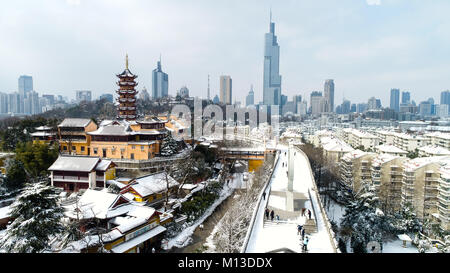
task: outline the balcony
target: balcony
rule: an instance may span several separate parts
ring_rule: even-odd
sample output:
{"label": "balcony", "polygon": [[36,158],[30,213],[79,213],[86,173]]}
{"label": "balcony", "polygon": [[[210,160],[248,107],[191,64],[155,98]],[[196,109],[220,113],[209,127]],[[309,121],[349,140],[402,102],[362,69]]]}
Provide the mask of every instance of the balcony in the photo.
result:
{"label": "balcony", "polygon": [[69,176],[60,176],[54,175],[53,178],[54,181],[65,182],[83,182],[87,183],[89,182],[89,178],[87,177]]}

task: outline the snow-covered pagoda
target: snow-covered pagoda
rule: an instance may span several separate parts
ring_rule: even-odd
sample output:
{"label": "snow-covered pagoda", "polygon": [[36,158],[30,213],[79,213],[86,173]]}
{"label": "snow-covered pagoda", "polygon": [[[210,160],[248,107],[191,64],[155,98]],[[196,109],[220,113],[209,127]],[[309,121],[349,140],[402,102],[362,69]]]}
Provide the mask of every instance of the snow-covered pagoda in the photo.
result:
{"label": "snow-covered pagoda", "polygon": [[116,76],[120,79],[117,83],[120,89],[115,92],[120,96],[116,99],[119,103],[117,110],[118,110],[118,114],[117,119],[124,120],[136,120],[136,96],[138,92],[135,88],[136,88],[137,84],[135,80],[137,76],[131,73],[128,67],[128,55],[126,55],[126,67],[124,71],[120,74]]}

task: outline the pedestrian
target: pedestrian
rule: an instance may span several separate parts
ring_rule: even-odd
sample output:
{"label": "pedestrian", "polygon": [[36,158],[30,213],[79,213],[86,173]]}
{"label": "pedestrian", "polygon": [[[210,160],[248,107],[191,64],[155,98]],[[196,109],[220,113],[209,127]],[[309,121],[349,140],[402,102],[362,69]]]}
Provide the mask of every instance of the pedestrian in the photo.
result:
{"label": "pedestrian", "polygon": [[263,192],[263,198],[265,201],[266,192]]}
{"label": "pedestrian", "polygon": [[155,253],[156,252],[155,248],[152,248],[152,253]]}
{"label": "pedestrian", "polygon": [[270,209],[266,208],[265,213],[267,219],[269,219],[269,210]]}
{"label": "pedestrian", "polygon": [[306,237],[303,242],[303,250],[306,251],[307,251],[307,246],[309,242],[309,237]]}
{"label": "pedestrian", "polygon": [[280,219],[279,215],[276,215],[276,216],[277,221],[281,220]]}
{"label": "pedestrian", "polygon": [[302,240],[304,240],[305,234],[305,229],[303,228],[301,232]]}
{"label": "pedestrian", "polygon": [[305,212],[306,208],[302,208],[302,216],[305,216]]}
{"label": "pedestrian", "polygon": [[311,218],[311,210],[308,210],[308,214],[310,220]]}
{"label": "pedestrian", "polygon": [[297,234],[299,235],[301,233],[303,228],[302,225],[299,225],[297,226],[298,232]]}
{"label": "pedestrian", "polygon": [[270,214],[271,220],[272,222],[274,218],[274,211],[272,210]]}

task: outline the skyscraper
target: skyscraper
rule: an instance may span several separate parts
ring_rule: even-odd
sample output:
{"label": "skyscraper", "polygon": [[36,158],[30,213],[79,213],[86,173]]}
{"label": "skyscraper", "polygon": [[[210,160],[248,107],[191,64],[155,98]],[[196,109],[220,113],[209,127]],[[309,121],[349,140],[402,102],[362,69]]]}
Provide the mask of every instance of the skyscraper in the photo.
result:
{"label": "skyscraper", "polygon": [[324,90],[324,94],[326,106],[325,112],[334,112],[334,87],[335,89],[334,81],[331,79],[325,81]]}
{"label": "skyscraper", "polygon": [[19,77],[18,82],[18,90],[19,94],[23,97],[26,97],[27,93],[33,90],[33,80],[31,76],[30,76],[23,75]]}
{"label": "skyscraper", "polygon": [[399,112],[400,108],[400,90],[398,89],[391,89],[390,104],[390,109],[392,109],[396,111],[397,112]]}
{"label": "skyscraper", "polygon": [[164,73],[161,68],[161,61],[160,59],[157,63],[157,68],[153,70],[152,77],[152,99],[156,99],[169,96],[168,95],[168,74]]}
{"label": "skyscraper", "polygon": [[92,99],[92,92],[88,90],[77,90],[76,93],[76,100],[78,103],[84,101],[90,102]]}
{"label": "skyscraper", "polygon": [[221,102],[225,104],[232,104],[232,80],[230,76],[220,76],[220,102]]}
{"label": "skyscraper", "polygon": [[248,94],[246,98],[246,106],[253,105],[254,105],[254,95],[253,86],[252,84],[251,89]]}
{"label": "skyscraper", "polygon": [[450,105],[450,91],[449,90],[441,92],[440,103],[441,105],[445,104],[446,105]]}
{"label": "skyscraper", "polygon": [[409,104],[411,102],[410,97],[410,92],[404,91],[406,92],[402,92],[402,96],[401,103],[404,104]]}
{"label": "skyscraper", "polygon": [[270,15],[270,32],[265,34],[264,68],[263,79],[263,105],[281,105],[281,76],[279,73],[279,62],[280,48],[277,42],[277,37],[275,34],[275,23],[272,22],[272,19]]}

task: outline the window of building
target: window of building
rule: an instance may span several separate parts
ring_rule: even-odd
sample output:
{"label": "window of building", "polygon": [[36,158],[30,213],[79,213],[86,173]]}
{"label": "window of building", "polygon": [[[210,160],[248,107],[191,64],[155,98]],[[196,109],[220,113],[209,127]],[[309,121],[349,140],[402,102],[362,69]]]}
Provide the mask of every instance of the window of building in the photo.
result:
{"label": "window of building", "polygon": [[141,151],[144,151],[145,147],[143,146],[141,146]]}
{"label": "window of building", "polygon": [[98,152],[98,148],[94,148],[93,151],[94,149],[94,154],[97,154]]}
{"label": "window of building", "polygon": [[63,146],[63,150],[66,151],[67,150],[67,146]]}
{"label": "window of building", "polygon": [[130,158],[134,160],[134,153],[132,153],[129,155],[132,157]]}
{"label": "window of building", "polygon": [[83,146],[81,146],[81,151],[84,152],[85,151],[85,147]]}
{"label": "window of building", "polygon": [[76,147],[74,146],[72,146],[72,151],[76,151]]}
{"label": "window of building", "polygon": [[133,144],[132,149],[135,149],[135,145],[134,146]]}

